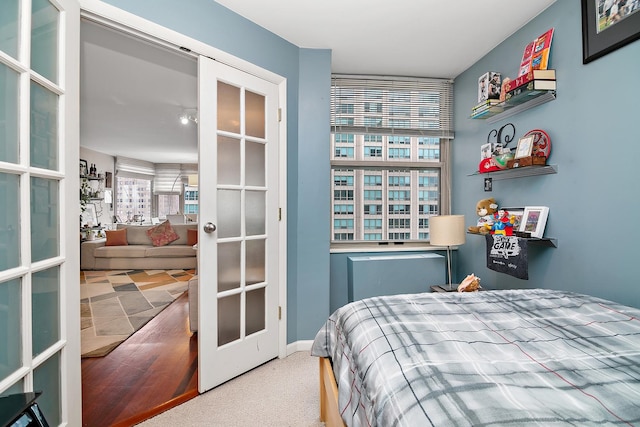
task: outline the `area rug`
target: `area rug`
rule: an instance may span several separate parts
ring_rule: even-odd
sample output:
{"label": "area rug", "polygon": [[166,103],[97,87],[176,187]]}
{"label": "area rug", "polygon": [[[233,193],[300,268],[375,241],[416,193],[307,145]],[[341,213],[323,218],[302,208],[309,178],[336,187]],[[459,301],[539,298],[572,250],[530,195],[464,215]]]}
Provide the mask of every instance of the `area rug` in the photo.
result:
{"label": "area rug", "polygon": [[81,349],[82,357],[101,357],[106,355],[152,319],[183,293],[187,290],[188,282],[195,274],[195,270],[131,270],[81,271],[80,283],[81,291]]}

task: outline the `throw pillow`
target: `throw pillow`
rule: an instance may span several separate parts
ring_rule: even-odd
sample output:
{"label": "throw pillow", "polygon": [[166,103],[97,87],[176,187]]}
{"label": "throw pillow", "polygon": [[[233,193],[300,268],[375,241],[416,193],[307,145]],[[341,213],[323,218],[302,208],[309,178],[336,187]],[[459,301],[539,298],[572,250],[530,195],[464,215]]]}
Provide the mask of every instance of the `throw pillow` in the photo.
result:
{"label": "throw pillow", "polygon": [[122,229],[118,230],[105,231],[106,235],[106,241],[105,246],[113,246],[128,245],[127,238],[127,233],[126,227]]}
{"label": "throw pillow", "polygon": [[198,243],[198,230],[196,229],[187,229],[187,245],[193,246],[194,245]]}
{"label": "throw pillow", "polygon": [[178,239],[179,237],[178,235],[171,226],[170,222],[167,220],[160,224],[147,230],[146,232],[147,236],[151,239],[153,246],[163,246],[168,244]]}

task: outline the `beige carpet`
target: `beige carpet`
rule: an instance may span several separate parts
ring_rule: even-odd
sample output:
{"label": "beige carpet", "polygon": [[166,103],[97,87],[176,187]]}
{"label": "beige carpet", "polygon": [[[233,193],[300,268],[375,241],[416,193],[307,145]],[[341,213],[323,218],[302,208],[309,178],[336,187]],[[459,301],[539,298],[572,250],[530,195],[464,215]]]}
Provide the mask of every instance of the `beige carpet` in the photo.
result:
{"label": "beige carpet", "polygon": [[185,291],[187,290],[188,282],[194,275],[194,270],[124,270],[90,271],[81,271],[80,283],[81,293],[81,347],[82,357],[103,357],[152,319]]}
{"label": "beige carpet", "polygon": [[308,352],[296,352],[283,359],[276,359],[199,396],[138,425],[144,427],[188,426],[217,427],[320,427],[325,425],[319,419],[319,399],[318,358],[310,356]]}

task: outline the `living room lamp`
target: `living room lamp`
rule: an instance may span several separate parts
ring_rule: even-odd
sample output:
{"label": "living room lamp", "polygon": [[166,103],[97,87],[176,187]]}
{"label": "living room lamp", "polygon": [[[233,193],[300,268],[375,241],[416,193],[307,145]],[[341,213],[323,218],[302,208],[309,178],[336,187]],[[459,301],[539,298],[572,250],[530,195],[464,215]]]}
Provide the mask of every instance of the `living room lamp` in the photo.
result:
{"label": "living room lamp", "polygon": [[449,285],[449,291],[453,291],[451,275],[451,246],[464,245],[466,236],[465,227],[464,215],[440,215],[430,217],[429,222],[430,244],[436,246],[447,246],[447,252],[448,277]]}

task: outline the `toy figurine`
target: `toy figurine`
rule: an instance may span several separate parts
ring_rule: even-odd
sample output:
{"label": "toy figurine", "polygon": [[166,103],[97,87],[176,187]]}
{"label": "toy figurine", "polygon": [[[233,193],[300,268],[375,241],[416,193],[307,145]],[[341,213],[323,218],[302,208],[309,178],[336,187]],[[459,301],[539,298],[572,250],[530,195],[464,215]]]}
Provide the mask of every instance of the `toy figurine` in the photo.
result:
{"label": "toy figurine", "polygon": [[509,212],[503,209],[501,209],[494,213],[494,219],[491,230],[491,234],[495,234],[509,236],[513,236],[513,225],[515,222],[515,216],[509,214]]}

